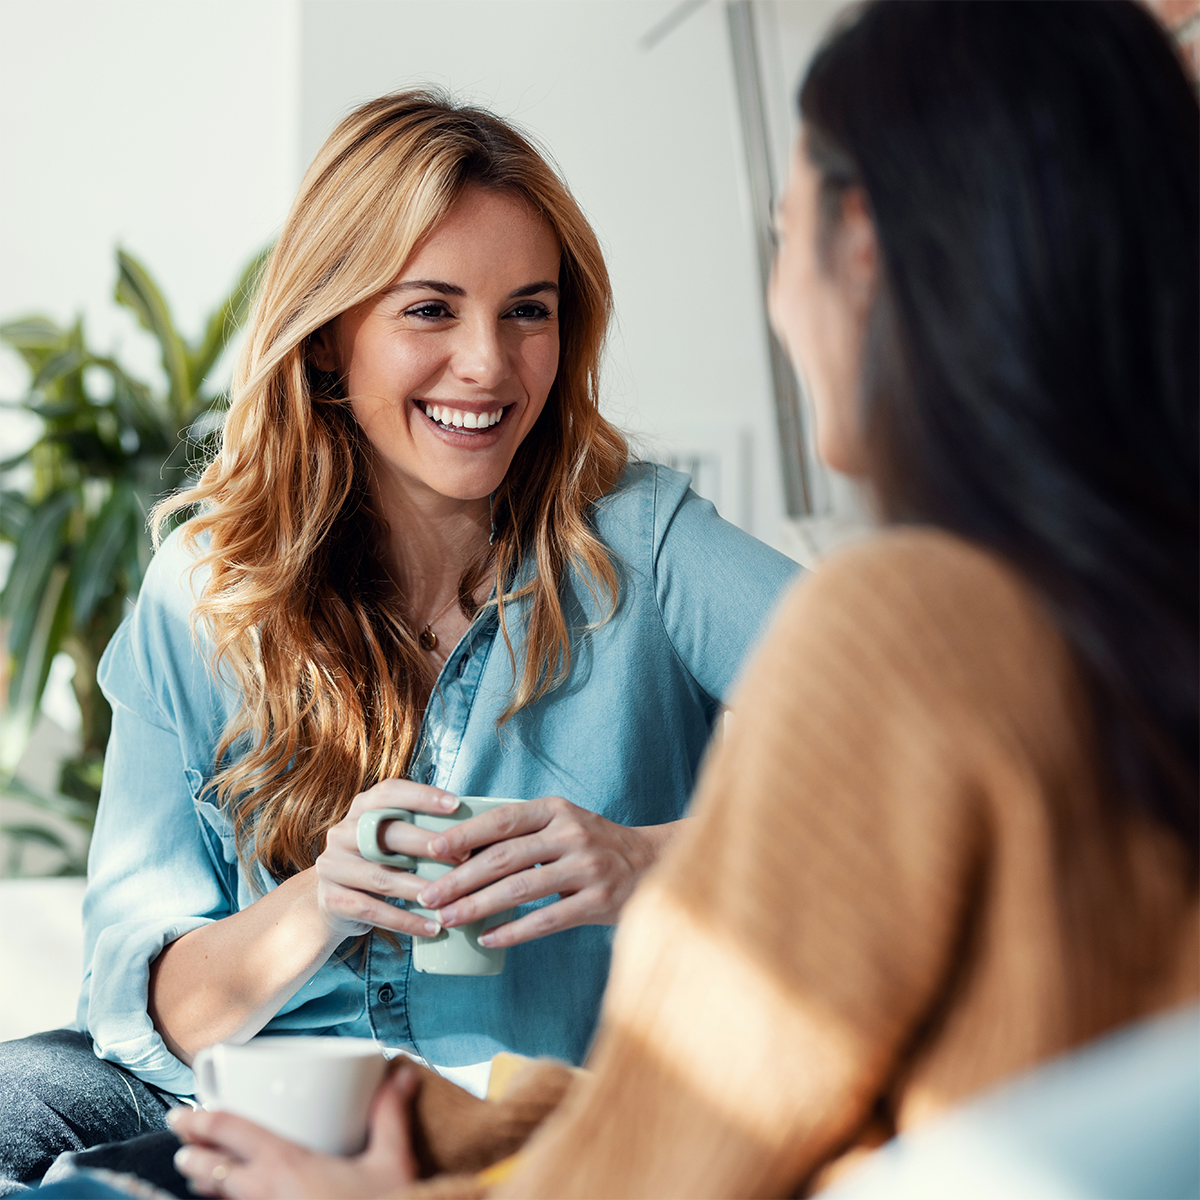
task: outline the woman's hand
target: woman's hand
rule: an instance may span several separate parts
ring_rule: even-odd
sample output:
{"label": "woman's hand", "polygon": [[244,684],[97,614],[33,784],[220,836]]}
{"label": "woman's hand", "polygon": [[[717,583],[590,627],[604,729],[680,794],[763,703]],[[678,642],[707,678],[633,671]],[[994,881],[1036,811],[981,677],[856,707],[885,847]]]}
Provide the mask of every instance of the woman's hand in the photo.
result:
{"label": "woman's hand", "polygon": [[[424,882],[407,870],[363,859],[357,848],[357,824],[359,816],[373,809],[396,808],[442,815],[455,811],[458,799],[443,790],[406,780],[389,779],[356,796],[345,818],[327,832],[325,849],[316,861],[318,908],[331,930],[345,937],[360,936],[376,926],[403,933],[431,936],[439,932],[439,925],[386,902],[381,896],[413,901]],[[429,842],[433,835],[401,820],[384,823],[382,841],[388,851],[431,858]]]}
{"label": "woman's hand", "polygon": [[463,864],[434,882],[419,881],[418,904],[437,911],[442,927],[462,925],[549,895],[561,895],[558,901],[489,931],[479,939],[484,946],[507,947],[582,924],[613,924],[642,875],[655,863],[678,823],[640,828],[621,826],[558,797],[545,797],[492,810],[429,838],[429,855],[438,859]]}
{"label": "woman's hand", "polygon": [[252,1122],[228,1113],[176,1109],[167,1117],[174,1131],[187,1144],[176,1153],[175,1164],[197,1194],[244,1200],[327,1200],[334,1198],[378,1198],[403,1194],[405,1187],[418,1176],[411,1140],[409,1106],[417,1081],[415,1072],[403,1066],[380,1086],[372,1102],[368,1148],[358,1157],[341,1158],[310,1151],[268,1131]]}

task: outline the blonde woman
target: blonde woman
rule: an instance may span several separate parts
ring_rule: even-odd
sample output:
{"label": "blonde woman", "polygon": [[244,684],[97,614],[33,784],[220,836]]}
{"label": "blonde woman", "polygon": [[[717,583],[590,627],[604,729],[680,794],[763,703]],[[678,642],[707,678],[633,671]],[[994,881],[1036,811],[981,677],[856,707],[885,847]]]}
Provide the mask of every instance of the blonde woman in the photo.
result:
{"label": "blonde woman", "polygon": [[[612,300],[596,237],[561,181],[523,137],[492,115],[412,91],[365,104],[337,128],[310,168],[266,272],[235,377],[222,449],[196,486],[156,512],[194,514],[160,546],[135,611],[109,647],[100,674],[115,716],[85,900],[85,975],[77,1027],[0,1048],[0,1149],[11,1186],[41,1178],[56,1153],[163,1127],[162,1113],[194,1088],[189,1064],[200,1047],[268,1032],[371,1035],[449,1069],[482,1062],[505,1048],[580,1062],[590,1041],[608,969],[610,926],[680,819],[720,702],[794,566],[719,519],[678,474],[628,460],[624,439],[597,411],[598,366]],[[463,823],[444,846],[400,822],[386,826],[390,849],[462,863],[432,889],[409,873],[363,861],[354,845],[357,816],[375,807],[452,811],[459,793],[521,798],[529,802]],[[517,906],[517,916],[490,936],[511,951],[503,975],[476,979],[413,973],[407,942],[439,927],[396,903],[419,900],[446,928]]]}

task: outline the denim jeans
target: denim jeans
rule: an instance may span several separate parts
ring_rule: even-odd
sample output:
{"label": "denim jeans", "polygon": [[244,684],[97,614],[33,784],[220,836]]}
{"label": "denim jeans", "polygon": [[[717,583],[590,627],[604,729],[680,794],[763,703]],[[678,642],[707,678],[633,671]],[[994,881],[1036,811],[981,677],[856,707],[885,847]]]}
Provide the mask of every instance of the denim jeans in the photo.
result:
{"label": "denim jeans", "polygon": [[75,1030],[60,1029],[0,1044],[0,1196],[15,1195],[38,1183],[59,1154],[166,1129],[165,1113],[179,1102],[173,1095],[148,1085],[115,1064],[96,1058],[88,1036]]}

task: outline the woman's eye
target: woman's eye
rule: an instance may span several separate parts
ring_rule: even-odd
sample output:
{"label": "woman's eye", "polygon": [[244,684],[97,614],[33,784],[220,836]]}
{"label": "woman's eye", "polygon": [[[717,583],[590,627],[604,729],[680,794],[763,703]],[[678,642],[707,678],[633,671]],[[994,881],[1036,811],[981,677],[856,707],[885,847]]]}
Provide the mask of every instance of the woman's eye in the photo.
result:
{"label": "woman's eye", "polygon": [[451,315],[450,311],[444,303],[438,302],[428,302],[406,310],[404,315],[424,320],[441,320]]}
{"label": "woman's eye", "polygon": [[548,309],[539,304],[524,304],[511,311],[509,316],[518,320],[527,321],[539,321],[548,318],[550,314]]}

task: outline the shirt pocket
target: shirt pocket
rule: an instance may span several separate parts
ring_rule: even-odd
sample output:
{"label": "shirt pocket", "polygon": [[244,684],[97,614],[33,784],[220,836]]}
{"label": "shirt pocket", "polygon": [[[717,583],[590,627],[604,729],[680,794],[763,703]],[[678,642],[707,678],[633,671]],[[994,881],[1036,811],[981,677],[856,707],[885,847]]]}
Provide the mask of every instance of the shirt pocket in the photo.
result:
{"label": "shirt pocket", "polygon": [[215,875],[231,912],[240,910],[239,895],[241,882],[233,820],[204,792],[207,781],[199,770],[188,766],[183,772],[191,797],[201,836]]}

